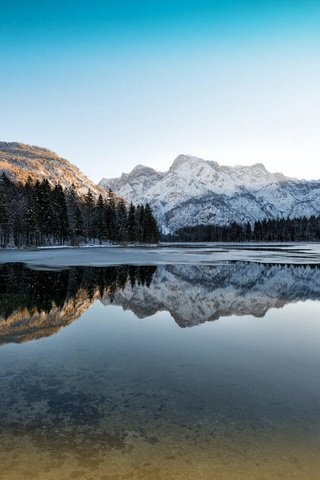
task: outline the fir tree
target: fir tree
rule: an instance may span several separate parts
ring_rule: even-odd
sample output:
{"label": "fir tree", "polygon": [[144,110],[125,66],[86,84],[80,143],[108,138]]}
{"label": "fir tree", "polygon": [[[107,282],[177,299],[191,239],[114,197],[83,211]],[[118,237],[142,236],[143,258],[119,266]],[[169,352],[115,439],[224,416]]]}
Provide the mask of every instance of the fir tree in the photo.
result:
{"label": "fir tree", "polygon": [[144,233],[145,221],[144,219],[145,215],[145,210],[143,205],[138,205],[137,210],[137,238],[138,242],[144,242],[145,237]]}
{"label": "fir tree", "polygon": [[106,200],[100,195],[96,201],[90,189],[84,199],[78,196],[73,185],[65,191],[60,183],[52,187],[47,179],[34,181],[29,177],[24,185],[12,182],[4,173],[0,177],[0,245],[5,247],[12,243],[17,246],[28,245],[44,245],[50,243],[66,243],[77,244],[84,240],[88,241],[97,240],[101,242],[106,239],[119,242],[154,242],[158,240],[158,228],[151,209],[149,205],[135,207],[132,203],[128,209],[123,199],[117,200],[111,190]]}
{"label": "fir tree", "polygon": [[126,206],[123,200],[121,198],[117,204],[116,212],[117,224],[117,241],[122,242],[128,241],[127,240],[128,234],[127,223],[128,223]]}
{"label": "fir tree", "polygon": [[105,205],[101,194],[100,194],[97,201],[95,219],[95,223],[96,223],[95,227],[96,235],[99,240],[101,245],[103,240],[105,240],[107,236],[106,227],[106,218]]}
{"label": "fir tree", "polygon": [[251,226],[249,222],[247,222],[245,232],[245,239],[248,241],[250,241],[252,237],[252,231]]}
{"label": "fir tree", "polygon": [[0,179],[0,226],[1,246],[5,246],[8,242],[9,236],[9,219],[10,213],[7,202],[8,198],[8,184],[9,180],[5,174],[6,173],[2,173]]}
{"label": "fir tree", "polygon": [[143,223],[143,240],[144,242],[153,243],[157,243],[159,234],[158,235],[158,230],[156,221],[153,215],[152,210],[149,204],[150,203],[147,203],[144,210]]}
{"label": "fir tree", "polygon": [[111,190],[109,190],[109,194],[108,198],[105,203],[105,215],[106,229],[106,233],[107,239],[111,241],[115,241],[117,236],[117,229],[116,206],[114,196]]}
{"label": "fir tree", "polygon": [[69,233],[69,226],[67,205],[66,198],[65,194],[61,185],[57,184],[52,191],[51,198],[52,222],[52,232],[55,238],[59,240],[63,245]]}
{"label": "fir tree", "polygon": [[128,238],[129,242],[136,242],[137,240],[137,228],[136,215],[136,211],[135,207],[131,201],[131,203],[129,208],[128,217]]}
{"label": "fir tree", "polygon": [[74,215],[74,233],[76,238],[78,239],[84,237],[84,226],[83,217],[81,211],[79,207],[76,207]]}
{"label": "fir tree", "polygon": [[90,189],[89,189],[85,197],[84,212],[84,220],[85,232],[86,238],[90,241],[92,241],[95,237],[95,232],[94,228],[95,224],[95,204],[93,195]]}

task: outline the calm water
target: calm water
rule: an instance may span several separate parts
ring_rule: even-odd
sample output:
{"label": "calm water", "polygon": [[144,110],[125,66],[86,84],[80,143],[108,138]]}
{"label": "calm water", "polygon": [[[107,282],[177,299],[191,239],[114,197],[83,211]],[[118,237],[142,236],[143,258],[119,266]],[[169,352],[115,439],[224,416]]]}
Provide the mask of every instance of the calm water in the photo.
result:
{"label": "calm water", "polygon": [[0,479],[188,479],[318,479],[320,468],[320,267],[281,266],[236,262],[222,265],[208,266],[109,267],[103,268],[74,267],[58,271],[28,269],[18,264],[2,265],[0,273]]}

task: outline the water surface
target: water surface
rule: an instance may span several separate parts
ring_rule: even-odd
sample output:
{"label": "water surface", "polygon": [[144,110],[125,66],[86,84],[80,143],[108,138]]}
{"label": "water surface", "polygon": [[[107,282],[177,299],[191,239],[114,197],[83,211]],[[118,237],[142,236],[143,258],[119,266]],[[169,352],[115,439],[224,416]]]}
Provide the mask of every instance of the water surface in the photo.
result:
{"label": "water surface", "polygon": [[243,262],[232,262],[218,265],[183,265],[96,267],[73,267],[60,270],[31,269],[19,264],[4,264],[0,270],[0,479],[194,479],[263,479],[284,478],[319,479],[320,415],[320,316],[320,268],[316,266],[272,265]]}

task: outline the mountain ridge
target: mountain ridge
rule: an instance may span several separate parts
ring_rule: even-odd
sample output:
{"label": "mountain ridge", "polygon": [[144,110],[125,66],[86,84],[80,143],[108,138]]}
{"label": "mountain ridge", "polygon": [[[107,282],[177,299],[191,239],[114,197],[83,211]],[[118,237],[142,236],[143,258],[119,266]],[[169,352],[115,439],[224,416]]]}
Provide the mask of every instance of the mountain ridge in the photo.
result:
{"label": "mountain ridge", "polygon": [[29,175],[35,180],[42,180],[46,178],[52,186],[59,182],[65,189],[70,188],[73,183],[79,196],[84,196],[87,192],[89,188],[96,198],[100,194],[106,198],[108,195],[106,190],[97,185],[92,181],[76,166],[56,153],[46,148],[42,147],[34,146],[18,142],[6,142],[0,141],[0,173],[4,172],[8,177],[14,181],[25,183]]}
{"label": "mountain ridge", "polygon": [[287,176],[279,172],[270,173],[262,163],[256,163],[250,166],[241,165],[233,166],[220,165],[215,161],[209,161],[190,155],[179,155],[166,172],[159,172],[149,167],[138,165],[130,173],[123,173],[120,177],[111,179],[103,178],[98,184],[104,187],[110,188],[117,193],[124,196],[128,201],[150,203],[161,226],[163,233],[172,233],[182,227],[213,224],[226,225],[233,222],[244,223],[259,220],[283,217],[299,217],[320,214],[320,180],[301,180]]}

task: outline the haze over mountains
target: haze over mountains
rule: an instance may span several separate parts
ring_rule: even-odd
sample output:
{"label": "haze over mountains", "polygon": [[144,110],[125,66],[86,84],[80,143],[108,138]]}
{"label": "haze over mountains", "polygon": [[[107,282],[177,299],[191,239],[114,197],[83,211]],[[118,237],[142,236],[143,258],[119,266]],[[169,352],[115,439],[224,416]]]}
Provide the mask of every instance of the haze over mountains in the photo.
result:
{"label": "haze over mountains", "polygon": [[159,172],[149,167],[138,165],[129,173],[123,173],[121,177],[112,179],[104,178],[100,181],[100,185],[113,190],[134,203],[138,201],[150,203],[161,227],[163,232],[173,232],[181,227],[208,224],[227,225],[234,221],[240,223],[253,222],[257,220],[285,217],[295,218],[305,216],[318,215],[320,210],[320,180],[312,181],[300,180],[288,177],[281,173],[271,173],[262,164],[258,163],[251,166],[223,166],[213,161],[206,161],[200,158],[187,155],[179,155],[167,172]]}

